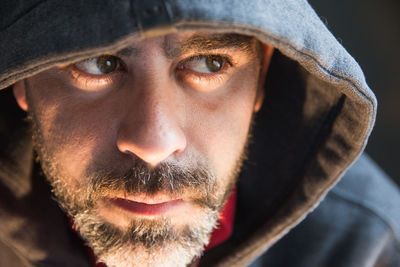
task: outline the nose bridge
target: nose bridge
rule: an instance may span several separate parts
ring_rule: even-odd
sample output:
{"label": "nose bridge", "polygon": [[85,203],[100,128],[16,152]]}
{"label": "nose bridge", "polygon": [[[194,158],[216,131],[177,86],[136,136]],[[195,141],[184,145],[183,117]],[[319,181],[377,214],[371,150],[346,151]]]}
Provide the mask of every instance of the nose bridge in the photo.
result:
{"label": "nose bridge", "polygon": [[143,131],[146,133],[144,136],[148,136],[152,135],[161,136],[163,135],[167,128],[173,128],[177,127],[175,119],[170,108],[173,108],[168,104],[172,104],[168,99],[168,98],[163,91],[157,89],[155,90],[149,90],[148,92],[144,92],[142,96],[139,100],[139,106],[130,111],[128,116],[131,117],[128,121],[137,121],[136,130]]}
{"label": "nose bridge", "polygon": [[124,153],[129,154],[133,154],[149,164],[154,166],[172,156],[184,150],[186,146],[186,139],[178,113],[174,104],[175,101],[173,92],[168,88],[168,84],[159,79],[152,79],[148,82],[142,81],[140,87],[133,90],[138,90],[134,97],[136,98],[133,104],[128,106],[126,114],[119,129],[117,144],[119,150]]}

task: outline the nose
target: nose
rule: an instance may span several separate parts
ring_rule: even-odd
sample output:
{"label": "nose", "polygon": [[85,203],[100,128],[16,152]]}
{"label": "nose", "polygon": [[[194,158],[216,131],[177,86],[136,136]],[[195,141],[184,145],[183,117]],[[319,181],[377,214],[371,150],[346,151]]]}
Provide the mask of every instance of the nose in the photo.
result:
{"label": "nose", "polygon": [[123,153],[130,155],[134,155],[154,167],[163,161],[180,153],[185,150],[187,143],[185,134],[182,128],[182,124],[177,107],[167,92],[161,90],[147,89],[142,88],[141,93],[135,96],[136,100],[132,101],[127,109],[125,117],[121,123],[118,131],[117,142],[118,149]]}

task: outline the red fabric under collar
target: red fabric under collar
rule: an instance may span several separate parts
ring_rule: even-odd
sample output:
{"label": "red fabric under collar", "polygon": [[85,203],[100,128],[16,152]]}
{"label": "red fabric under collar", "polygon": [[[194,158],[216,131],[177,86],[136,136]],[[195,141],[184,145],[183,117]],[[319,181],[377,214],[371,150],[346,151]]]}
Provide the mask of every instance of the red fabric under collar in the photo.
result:
{"label": "red fabric under collar", "polygon": [[206,248],[206,250],[210,249],[222,243],[228,239],[231,235],[233,231],[234,219],[236,204],[236,188],[234,188],[231,193],[225,205],[221,211],[219,215],[218,226],[212,233],[210,241]]}
{"label": "red fabric under collar", "polygon": [[[218,226],[212,233],[211,238],[209,243],[204,250],[208,250],[222,243],[228,239],[231,235],[233,231],[234,218],[236,205],[236,188],[234,188],[226,203],[224,207],[221,211],[219,215]],[[106,267],[105,263],[96,263],[96,258],[91,248],[86,246],[87,251],[91,262],[93,267]]]}

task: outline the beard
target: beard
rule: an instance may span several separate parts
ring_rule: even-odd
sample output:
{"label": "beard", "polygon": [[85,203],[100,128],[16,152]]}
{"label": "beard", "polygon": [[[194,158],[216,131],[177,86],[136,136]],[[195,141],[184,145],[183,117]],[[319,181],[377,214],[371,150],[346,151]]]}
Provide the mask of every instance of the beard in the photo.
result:
{"label": "beard", "polygon": [[[222,201],[215,197],[216,186],[212,175],[198,167],[194,171],[185,170],[164,163],[155,169],[149,169],[146,165],[138,163],[123,175],[103,172],[91,175],[85,187],[81,190],[71,192],[67,184],[63,183],[61,179],[49,175],[48,169],[42,167],[50,181],[56,200],[65,211],[72,217],[75,227],[83,238],[87,241],[87,245],[92,248],[99,261],[103,262],[110,266],[185,266],[195,258],[200,257],[204,247],[209,241],[211,232],[217,224],[218,215],[227,196],[224,196]],[[174,225],[168,217],[164,217],[148,219],[143,218],[131,219],[129,227],[123,230],[105,221],[98,214],[95,204],[103,198],[111,198],[121,191],[129,195],[140,193],[152,194],[161,192],[172,197],[183,194],[192,200],[203,212],[194,225],[185,225],[179,228]]]}
{"label": "beard", "polygon": [[[204,161],[199,160],[190,167],[180,165],[176,163],[161,163],[156,168],[151,168],[139,158],[135,158],[133,165],[127,170],[121,173],[120,169],[93,163],[87,168],[83,177],[72,179],[62,173],[60,166],[43,139],[39,125],[32,112],[30,116],[33,132],[34,147],[46,178],[50,182],[55,199],[63,210],[72,218],[75,228],[93,251],[99,262],[103,262],[109,267],[116,266],[120,267],[129,266],[186,266],[201,255],[210,238],[213,229],[217,226],[218,216],[234,186],[246,153],[242,153],[229,175],[228,184],[221,186],[215,176],[210,166]],[[148,219],[141,217],[130,219],[129,227],[122,229],[108,222],[99,215],[96,204],[104,198],[114,198],[122,192],[127,195],[144,194],[151,196],[160,193],[173,197],[178,197],[183,195],[194,203],[202,211],[193,223],[178,227],[171,222],[170,218],[163,216]],[[78,180],[80,184],[72,183],[71,180]]]}

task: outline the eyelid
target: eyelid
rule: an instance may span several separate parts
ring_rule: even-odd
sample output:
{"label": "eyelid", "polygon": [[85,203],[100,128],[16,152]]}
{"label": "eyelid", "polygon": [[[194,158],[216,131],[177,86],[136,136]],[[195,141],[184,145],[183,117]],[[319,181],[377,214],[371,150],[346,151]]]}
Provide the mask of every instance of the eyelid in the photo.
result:
{"label": "eyelid", "polygon": [[90,65],[91,64],[96,64],[98,68],[98,60],[103,57],[110,57],[116,60],[117,61],[117,65],[115,70],[111,72],[110,73],[127,67],[124,61],[119,57],[114,55],[108,54],[104,54],[96,57],[93,57],[82,60],[71,65],[84,73],[90,74],[94,76],[100,76],[108,74],[108,73],[102,74],[97,74],[91,73],[82,69],[83,68],[78,67],[78,64],[82,65],[86,64]]}
{"label": "eyelid", "polygon": [[116,77],[116,76],[120,76],[115,72],[109,74],[99,75],[98,75],[87,73],[84,72],[75,67],[72,67],[70,72],[69,73],[75,87],[77,87],[81,89],[92,90],[97,90],[102,89],[106,87],[108,87],[115,83]]}
{"label": "eyelid", "polygon": [[[198,77],[207,77],[211,78],[213,76],[220,75],[224,73],[227,69],[228,68],[226,65],[227,63],[230,67],[234,67],[235,65],[236,64],[232,63],[232,58],[229,56],[224,55],[220,54],[213,53],[209,54],[199,54],[191,56],[185,59],[180,61],[177,68],[178,71],[182,71],[190,73]],[[204,73],[195,71],[189,68],[185,68],[186,65],[196,60],[199,60],[204,59],[208,57],[212,57],[213,56],[221,57],[224,61],[223,67],[218,71],[213,73]]]}
{"label": "eyelid", "polygon": [[186,62],[188,62],[212,56],[218,56],[222,58],[231,66],[237,65],[236,64],[232,58],[231,56],[223,54],[217,53],[198,53],[200,54],[196,54],[182,60],[180,62],[178,65],[182,65],[183,64]]}

